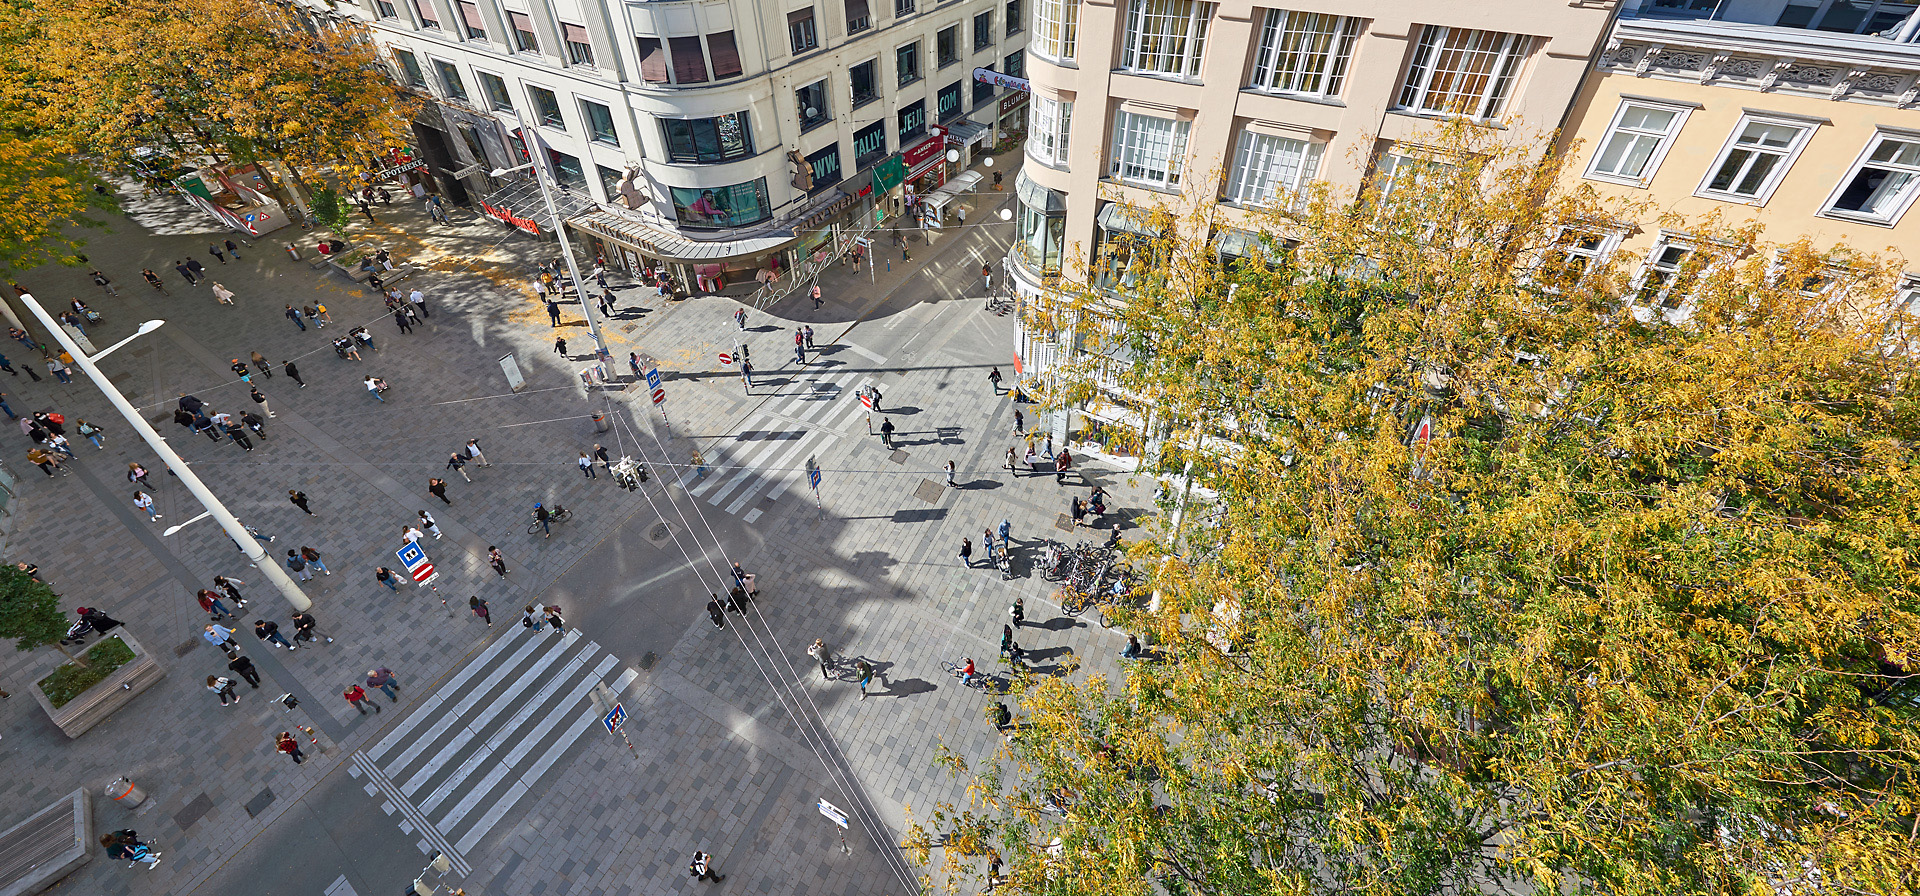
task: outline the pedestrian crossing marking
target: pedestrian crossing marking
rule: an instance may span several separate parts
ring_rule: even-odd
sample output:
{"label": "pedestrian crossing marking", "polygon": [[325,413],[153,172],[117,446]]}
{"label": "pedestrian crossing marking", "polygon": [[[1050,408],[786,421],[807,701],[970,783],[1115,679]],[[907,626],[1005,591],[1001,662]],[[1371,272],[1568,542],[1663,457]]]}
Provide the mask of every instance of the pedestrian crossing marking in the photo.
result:
{"label": "pedestrian crossing marking", "polygon": [[342,874],[324,890],[323,896],[357,896],[356,892],[344,874]]}
{"label": "pedestrian crossing marking", "polygon": [[797,391],[773,396],[741,424],[737,438],[721,447],[704,477],[692,468],[678,478],[684,491],[729,514],[746,513],[745,521],[751,523],[765,513],[761,507],[749,507],[761,498],[777,498],[806,475],[797,466],[801,457],[816,456],[830,444],[841,438],[865,410],[856,397],[872,382],[870,376],[856,372],[802,373],[805,382]]}

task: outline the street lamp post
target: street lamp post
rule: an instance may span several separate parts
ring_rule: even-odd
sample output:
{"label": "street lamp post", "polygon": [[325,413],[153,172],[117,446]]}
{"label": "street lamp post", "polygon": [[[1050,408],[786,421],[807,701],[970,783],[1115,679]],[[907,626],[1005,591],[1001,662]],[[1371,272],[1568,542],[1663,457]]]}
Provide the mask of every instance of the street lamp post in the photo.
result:
{"label": "street lamp post", "polygon": [[20,299],[71,356],[79,367],[133,428],[224,529],[241,549],[297,611],[310,609],[311,603],[291,577],[274,561],[182,459],[93,363],[134,339],[163,325],[163,320],[146,321],[136,333],[91,356],[86,355],[31,294],[21,294]]}
{"label": "street lamp post", "polygon": [[[597,348],[602,364],[612,363],[613,356],[605,341],[597,319],[592,312],[585,281],[581,276],[561,219],[548,184],[542,173],[544,166],[535,153],[544,150],[544,146],[529,128],[520,109],[516,106],[514,111],[529,158],[529,165],[519,167],[530,167],[553,224],[554,230],[581,302],[581,312],[589,327]],[[497,178],[518,169],[496,169],[490,173]]]}

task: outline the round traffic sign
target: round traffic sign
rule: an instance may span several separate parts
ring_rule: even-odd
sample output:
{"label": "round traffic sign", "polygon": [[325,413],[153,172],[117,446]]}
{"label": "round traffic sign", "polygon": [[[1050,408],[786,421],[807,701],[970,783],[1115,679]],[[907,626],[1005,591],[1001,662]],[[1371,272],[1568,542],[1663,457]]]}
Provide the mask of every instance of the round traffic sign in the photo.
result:
{"label": "round traffic sign", "polygon": [[723,365],[731,365],[733,362],[733,357],[728,353],[722,352],[718,354],[719,363]]}
{"label": "round traffic sign", "polygon": [[652,400],[654,404],[663,404],[666,399],[666,394],[663,388],[659,388],[652,391]]}

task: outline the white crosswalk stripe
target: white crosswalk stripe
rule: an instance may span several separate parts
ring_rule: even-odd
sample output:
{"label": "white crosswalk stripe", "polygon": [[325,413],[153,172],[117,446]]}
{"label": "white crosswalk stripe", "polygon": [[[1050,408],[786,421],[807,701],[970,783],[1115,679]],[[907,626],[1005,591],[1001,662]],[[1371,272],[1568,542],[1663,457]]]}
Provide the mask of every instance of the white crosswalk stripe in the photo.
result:
{"label": "white crosswalk stripe", "polygon": [[520,628],[497,639],[374,746],[353,755],[348,774],[369,781],[367,789],[390,815],[398,812],[402,832],[421,835],[421,850],[443,852],[463,876],[472,870],[464,857],[583,735],[594,730],[598,711],[590,696],[595,686],[606,682],[617,696],[639,676],[631,667],[619,672],[620,660],[574,630],[560,635]]}
{"label": "white crosswalk stripe", "polygon": [[810,372],[797,370],[781,394],[771,398],[741,424],[738,436],[708,460],[710,469],[704,476],[691,469],[681,475],[680,484],[690,494],[731,515],[745,511],[748,523],[759,517],[760,509],[748,507],[761,498],[777,498],[786,489],[806,489],[805,460],[819,455],[844,434],[861,429],[864,410],[857,393],[872,380],[866,372]]}

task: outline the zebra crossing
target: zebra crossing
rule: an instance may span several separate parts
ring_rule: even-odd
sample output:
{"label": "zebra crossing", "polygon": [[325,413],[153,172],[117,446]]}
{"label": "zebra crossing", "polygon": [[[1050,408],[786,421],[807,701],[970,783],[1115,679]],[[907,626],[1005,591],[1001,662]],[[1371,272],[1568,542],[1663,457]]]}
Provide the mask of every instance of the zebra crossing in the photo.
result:
{"label": "zebra crossing", "polygon": [[776,499],[787,489],[807,490],[805,463],[850,428],[859,428],[866,410],[857,394],[872,381],[867,372],[795,371],[781,393],[769,399],[741,424],[738,434],[714,457],[708,459],[709,471],[702,476],[697,469],[683,472],[679,484],[691,495],[731,515],[745,513],[742,520],[752,524],[763,512],[762,508],[749,506],[762,497]]}
{"label": "zebra crossing", "polygon": [[574,629],[557,636],[550,630],[535,632],[523,627],[496,640],[374,746],[352,754],[349,775],[366,781],[364,789],[388,815],[399,814],[402,834],[419,834],[422,853],[444,853],[462,876],[472,871],[464,856],[525,796],[582,735],[594,730],[599,712],[589,695],[597,684],[607,683],[616,697],[639,676],[631,667],[615,675],[620,660]]}

